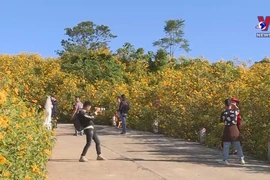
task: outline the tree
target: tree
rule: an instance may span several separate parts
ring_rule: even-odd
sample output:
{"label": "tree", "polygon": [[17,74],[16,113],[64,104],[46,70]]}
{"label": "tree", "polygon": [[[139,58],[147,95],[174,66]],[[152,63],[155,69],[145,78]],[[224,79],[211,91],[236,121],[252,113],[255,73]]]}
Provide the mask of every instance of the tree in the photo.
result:
{"label": "tree", "polygon": [[136,51],[134,47],[131,43],[127,42],[122,46],[123,47],[116,50],[116,54],[120,56],[122,61],[124,62],[128,62],[132,57],[132,56]]}
{"label": "tree", "polygon": [[154,61],[151,59],[150,58],[148,62],[149,64],[149,69],[152,71],[156,71],[161,70],[168,66],[169,61],[168,59],[168,55],[167,57],[168,53],[165,50],[161,49],[160,48],[154,56]]}
{"label": "tree", "polygon": [[144,53],[144,49],[142,48],[140,48],[136,49],[131,43],[127,42],[122,46],[123,47],[116,50],[116,56],[117,54],[120,58],[122,62],[127,63],[131,61],[134,61],[140,59],[149,59],[149,55]]}
{"label": "tree", "polygon": [[88,51],[88,52],[81,54],[64,54],[61,58],[61,70],[64,72],[73,74],[79,77],[83,77],[87,79],[89,83],[93,83],[97,80],[105,80],[112,83],[118,82],[122,82],[123,81],[122,76],[123,78],[123,69],[121,65],[116,62],[111,54],[97,53],[92,51]]}
{"label": "tree", "polygon": [[116,38],[117,36],[112,34],[110,29],[108,26],[102,25],[97,25],[90,21],[86,21],[80,23],[74,27],[72,28],[67,28],[65,29],[66,33],[64,33],[68,36],[68,40],[63,40],[62,39],[61,44],[64,50],[59,51],[58,49],[57,54],[61,56],[66,52],[84,53],[88,50],[96,50],[102,47],[107,49],[108,43],[112,38]]}
{"label": "tree", "polygon": [[160,39],[160,40],[154,42],[153,45],[153,46],[157,46],[167,51],[169,48],[169,55],[173,57],[176,50],[179,49],[183,49],[187,52],[188,52],[192,49],[189,48],[189,44],[188,40],[184,39],[184,32],[183,30],[185,21],[181,19],[177,20],[171,20],[165,21],[164,31],[165,33],[165,37]]}
{"label": "tree", "polygon": [[135,53],[134,53],[130,56],[135,60],[143,60],[147,62],[150,57],[149,54],[145,54],[145,50],[142,48],[138,48]]}
{"label": "tree", "polygon": [[260,63],[270,63],[270,58],[268,57],[264,57],[261,61],[257,62],[255,62],[255,64]]}

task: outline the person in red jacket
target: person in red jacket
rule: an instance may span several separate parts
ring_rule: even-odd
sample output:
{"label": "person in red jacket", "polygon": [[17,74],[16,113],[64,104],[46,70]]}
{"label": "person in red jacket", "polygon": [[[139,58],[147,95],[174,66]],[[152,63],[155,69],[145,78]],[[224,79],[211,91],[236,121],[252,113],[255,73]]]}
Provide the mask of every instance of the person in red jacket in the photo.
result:
{"label": "person in red jacket", "polygon": [[[240,133],[240,127],[242,123],[242,119],[240,113],[237,115],[237,127]],[[234,103],[235,102],[237,106],[238,107],[240,103],[240,102],[237,98],[233,97],[232,99],[231,97],[231,101]],[[237,154],[237,150],[233,150],[232,154]],[[242,143],[240,140],[241,145],[242,147]]]}
{"label": "person in red jacket", "polygon": [[[237,126],[240,132],[240,126],[242,122],[242,121],[241,117],[240,112],[237,117]],[[237,98],[234,97],[232,98],[231,99],[232,102],[236,102],[236,105],[239,106],[240,102]]]}

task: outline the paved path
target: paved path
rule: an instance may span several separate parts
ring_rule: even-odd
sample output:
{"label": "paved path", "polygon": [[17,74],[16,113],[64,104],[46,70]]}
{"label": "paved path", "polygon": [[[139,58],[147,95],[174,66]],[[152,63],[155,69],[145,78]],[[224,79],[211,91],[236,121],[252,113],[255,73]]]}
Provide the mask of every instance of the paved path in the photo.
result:
{"label": "paved path", "polygon": [[85,144],[85,136],[73,136],[73,126],[69,124],[61,124],[57,130],[57,142],[54,148],[51,159],[48,163],[47,168],[49,172],[49,180],[139,180],[205,180],[229,180],[233,179],[242,180],[270,180],[270,164],[247,159],[247,163],[244,167],[238,164],[237,157],[233,156],[231,158],[232,165],[226,167],[218,162],[222,159],[221,151],[207,148],[195,143],[187,142],[177,139],[169,138],[159,135],[137,131],[131,131],[126,135],[120,135],[120,130],[112,127],[101,126],[97,126],[98,133],[102,144],[102,154],[108,159],[105,161],[96,161],[95,147],[92,145],[87,155],[89,162],[85,163],[78,162],[82,149]]}

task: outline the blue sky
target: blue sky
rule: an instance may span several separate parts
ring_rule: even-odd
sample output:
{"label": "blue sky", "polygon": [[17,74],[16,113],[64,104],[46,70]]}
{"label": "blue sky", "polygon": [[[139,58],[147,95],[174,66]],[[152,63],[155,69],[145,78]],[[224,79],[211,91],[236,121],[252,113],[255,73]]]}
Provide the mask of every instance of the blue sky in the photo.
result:
{"label": "blue sky", "polygon": [[163,37],[163,31],[164,21],[171,19],[178,19],[182,18],[186,21],[185,32],[185,36],[190,42],[190,48],[193,50],[187,54],[183,51],[178,54],[194,57],[203,56],[213,62],[223,58],[228,61],[236,56],[242,60],[247,60],[251,58],[254,61],[259,61],[264,57],[269,55],[270,38],[258,39],[255,35],[258,30],[254,27],[258,23],[257,16],[260,15],[265,16],[269,15],[270,0],[253,1],[235,0],[218,1],[214,0],[190,0],[186,1],[174,0],[159,1],[149,0],[124,1],[120,0],[108,1],[72,0],[23,0],[2,0],[1,5],[0,18],[1,22],[0,35],[0,53],[16,54],[22,52],[37,53],[45,57],[56,57],[54,50],[61,49],[60,40],[66,38],[64,34],[64,28],[68,27],[72,27],[82,21],[92,21],[96,24],[101,24],[108,25],[111,29],[118,37],[111,42],[110,45],[113,51],[122,46],[125,42],[129,42],[137,48],[142,47],[147,51],[156,49],[152,46],[153,41],[157,40]]}

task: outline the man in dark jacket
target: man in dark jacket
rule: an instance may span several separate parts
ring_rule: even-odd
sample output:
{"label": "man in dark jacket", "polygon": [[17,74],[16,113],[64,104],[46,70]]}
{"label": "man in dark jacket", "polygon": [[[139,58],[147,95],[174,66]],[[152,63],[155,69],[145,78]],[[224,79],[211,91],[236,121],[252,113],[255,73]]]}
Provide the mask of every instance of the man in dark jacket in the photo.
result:
{"label": "man in dark jacket", "polygon": [[91,143],[92,139],[93,139],[96,145],[97,159],[98,160],[105,160],[105,159],[101,154],[100,142],[95,129],[93,120],[100,111],[101,111],[100,108],[96,108],[96,111],[95,111],[93,116],[91,116],[89,112],[91,108],[91,103],[88,101],[87,101],[83,104],[83,108],[79,110],[79,114],[78,112],[77,117],[78,118],[86,136],[86,140],[87,142],[85,146],[81,155],[80,162],[88,162],[87,158],[85,157],[89,148],[91,145]]}
{"label": "man in dark jacket", "polygon": [[57,107],[58,103],[54,95],[51,95],[51,99],[53,107],[52,108],[52,115],[53,121],[55,122],[55,126],[57,129]]}
{"label": "man in dark jacket", "polygon": [[126,97],[123,93],[123,95],[121,95],[121,102],[119,106],[119,110],[121,118],[120,118],[122,121],[122,130],[121,134],[126,134],[126,125],[127,115],[130,108],[128,101],[127,102]]}

